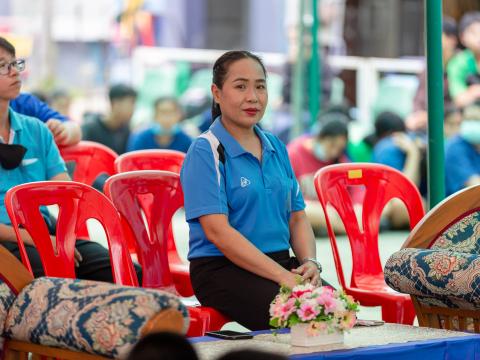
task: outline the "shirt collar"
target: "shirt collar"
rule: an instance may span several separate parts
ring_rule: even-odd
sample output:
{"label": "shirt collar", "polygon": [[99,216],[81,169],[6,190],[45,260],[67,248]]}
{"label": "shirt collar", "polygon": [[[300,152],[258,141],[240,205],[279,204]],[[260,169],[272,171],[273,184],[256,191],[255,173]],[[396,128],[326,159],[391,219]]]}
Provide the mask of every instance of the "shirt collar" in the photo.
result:
{"label": "shirt collar", "polygon": [[[248,153],[227,130],[226,130],[221,121],[221,117],[219,115],[210,127],[210,129],[224,147],[226,152],[232,157],[236,157],[246,153]],[[270,141],[264,133],[259,126],[255,125],[254,129],[256,133],[259,137],[261,141],[262,145],[262,150],[270,152],[276,152],[272,145]]]}
{"label": "shirt collar", "polygon": [[23,129],[23,125],[21,121],[19,121],[19,117],[17,113],[15,112],[10,108],[9,109],[9,113],[10,127],[14,132],[20,131]]}
{"label": "shirt collar", "polygon": [[19,122],[17,118],[17,114],[9,108],[9,112],[10,130],[9,135],[7,139],[3,139],[3,137],[0,137],[0,142],[3,143],[7,144],[11,144],[13,143],[15,138],[16,132],[21,130],[23,129],[23,125]]}

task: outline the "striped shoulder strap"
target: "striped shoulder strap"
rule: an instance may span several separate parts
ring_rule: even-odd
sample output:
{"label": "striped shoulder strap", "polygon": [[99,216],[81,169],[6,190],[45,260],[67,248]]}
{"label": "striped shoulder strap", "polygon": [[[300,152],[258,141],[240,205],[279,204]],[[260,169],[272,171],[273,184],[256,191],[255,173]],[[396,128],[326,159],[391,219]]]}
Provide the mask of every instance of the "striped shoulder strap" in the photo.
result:
{"label": "striped shoulder strap", "polygon": [[220,185],[221,178],[220,174],[219,163],[225,164],[225,149],[218,139],[213,133],[213,132],[209,130],[198,137],[206,139],[209,143],[214,157],[216,172],[217,170],[217,177],[219,185]]}

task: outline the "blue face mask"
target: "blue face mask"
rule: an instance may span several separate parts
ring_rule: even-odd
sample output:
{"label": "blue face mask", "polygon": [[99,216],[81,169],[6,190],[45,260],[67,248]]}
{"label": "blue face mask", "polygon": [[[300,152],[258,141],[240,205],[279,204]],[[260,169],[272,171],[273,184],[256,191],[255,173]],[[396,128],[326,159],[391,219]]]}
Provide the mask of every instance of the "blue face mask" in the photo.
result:
{"label": "blue face mask", "polygon": [[155,136],[172,136],[178,134],[181,130],[180,126],[177,124],[173,125],[170,129],[168,129],[164,127],[160,124],[156,123],[152,126],[152,130]]}
{"label": "blue face mask", "polygon": [[465,140],[473,145],[480,145],[480,120],[464,120],[461,125],[460,129],[460,133],[461,137],[465,139]]}
{"label": "blue face mask", "polygon": [[325,161],[327,160],[325,152],[323,147],[320,143],[316,142],[314,142],[313,149],[313,153],[316,159],[320,161]]}

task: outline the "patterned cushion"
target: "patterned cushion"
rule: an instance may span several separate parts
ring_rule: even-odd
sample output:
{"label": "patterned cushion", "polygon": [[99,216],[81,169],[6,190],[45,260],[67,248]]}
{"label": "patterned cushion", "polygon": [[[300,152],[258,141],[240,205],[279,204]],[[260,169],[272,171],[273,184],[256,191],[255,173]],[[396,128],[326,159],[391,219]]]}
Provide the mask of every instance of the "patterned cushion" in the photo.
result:
{"label": "patterned cushion", "polygon": [[480,309],[480,257],[476,255],[443,250],[421,249],[404,249],[393,254],[387,262],[385,268],[385,279],[388,285],[397,291],[417,296],[423,304],[453,308],[472,309]]}
{"label": "patterned cushion", "polygon": [[16,297],[12,290],[11,290],[7,284],[0,279],[0,355],[3,348],[4,338],[1,336],[4,332],[4,326],[7,316],[7,314],[13,303]]}
{"label": "patterned cushion", "polygon": [[451,251],[473,254],[480,254],[480,212],[474,212],[457,221],[441,234],[434,242],[431,247],[433,249],[447,249]]}
{"label": "patterned cushion", "polygon": [[173,295],[161,291],[130,287],[126,287],[105,283],[81,280],[50,278],[43,277],[35,280],[21,291],[9,312],[5,327],[5,335],[10,338],[50,346],[58,347],[122,359],[139,339],[143,327],[148,321],[162,310],[169,308],[179,309],[187,320],[184,324],[186,332],[188,325],[188,313],[186,307]]}

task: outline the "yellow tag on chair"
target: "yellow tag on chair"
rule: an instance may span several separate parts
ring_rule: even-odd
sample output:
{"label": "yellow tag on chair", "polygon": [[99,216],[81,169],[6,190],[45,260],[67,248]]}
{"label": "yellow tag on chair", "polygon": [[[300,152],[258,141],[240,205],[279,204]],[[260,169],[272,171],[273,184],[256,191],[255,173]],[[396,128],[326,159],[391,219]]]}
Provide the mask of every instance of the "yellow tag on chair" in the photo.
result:
{"label": "yellow tag on chair", "polygon": [[348,179],[359,179],[363,177],[362,170],[360,169],[356,169],[358,170],[349,170],[348,173]]}

